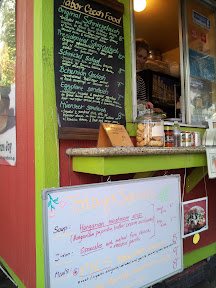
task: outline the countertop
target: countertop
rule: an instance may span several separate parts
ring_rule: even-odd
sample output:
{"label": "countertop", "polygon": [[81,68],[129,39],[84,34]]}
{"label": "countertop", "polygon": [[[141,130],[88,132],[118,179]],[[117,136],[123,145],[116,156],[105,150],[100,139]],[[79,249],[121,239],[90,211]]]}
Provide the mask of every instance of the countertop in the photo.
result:
{"label": "countertop", "polygon": [[72,157],[72,163],[73,171],[78,172],[101,175],[107,176],[108,175],[112,175],[134,173],[163,170],[200,167],[207,166],[206,147],[204,146],[197,147],[174,147],[170,148],[166,147],[117,147],[95,148],[71,148],[66,150],[66,154],[70,157]]}
{"label": "countertop", "polygon": [[200,146],[196,147],[159,147],[161,148],[155,147],[116,147],[94,148],[70,148],[66,150],[66,154],[69,156],[88,157],[104,157],[109,156],[107,157],[114,156],[112,157],[119,156],[126,156],[151,155],[155,155],[176,154],[196,154],[203,153],[207,152],[205,146]]}

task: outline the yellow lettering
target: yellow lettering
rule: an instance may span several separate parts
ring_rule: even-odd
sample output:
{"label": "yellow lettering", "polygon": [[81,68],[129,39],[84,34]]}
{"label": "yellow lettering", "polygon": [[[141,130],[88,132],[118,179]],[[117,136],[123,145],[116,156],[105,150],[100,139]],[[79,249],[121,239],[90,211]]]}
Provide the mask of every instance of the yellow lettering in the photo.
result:
{"label": "yellow lettering", "polygon": [[153,192],[151,188],[151,198],[154,198],[155,197],[155,193],[154,190]]}
{"label": "yellow lettering", "polygon": [[103,284],[97,283],[99,284],[95,284],[98,285],[93,287],[95,288],[104,288],[105,284]]}
{"label": "yellow lettering", "polygon": [[118,256],[118,262],[121,262],[131,259],[131,258],[130,254],[126,254],[126,255],[121,256],[123,255]]}
{"label": "yellow lettering", "polygon": [[89,266],[89,264],[86,264],[84,265],[88,267],[85,269],[82,267],[81,270],[81,277],[83,277],[83,272],[87,270]]}
{"label": "yellow lettering", "polygon": [[121,194],[121,190],[125,189],[122,187],[121,187],[119,191],[119,195],[120,194],[125,198],[125,202],[122,204],[121,205],[121,200],[119,201],[119,205],[122,206],[124,206],[126,204],[126,200],[127,200],[125,195],[122,193]]}
{"label": "yellow lettering", "polygon": [[[81,211],[83,208],[83,204],[82,200],[78,200],[76,203],[76,209],[77,211]],[[80,202],[81,204],[81,208],[78,208],[77,206]]]}
{"label": "yellow lettering", "polygon": [[67,1],[65,0],[64,1],[63,5],[68,6],[70,6],[71,2],[70,4],[70,0]]}
{"label": "yellow lettering", "polygon": [[[92,201],[92,207],[96,208],[97,206],[101,206],[99,203],[97,198],[94,198]],[[94,203],[94,202],[96,202],[95,206]]]}
{"label": "yellow lettering", "polygon": [[118,19],[110,15],[111,13],[110,12],[106,12],[105,17],[105,19],[109,19],[108,20],[118,24],[120,24],[122,17],[121,17]]}
{"label": "yellow lettering", "polygon": [[115,205],[116,201],[116,200],[114,195],[113,193],[111,197],[114,201],[115,202],[111,204]]}
{"label": "yellow lettering", "polygon": [[132,199],[136,196],[134,192],[131,196],[131,194],[129,194],[131,198],[132,201],[135,202],[137,201]]}
{"label": "yellow lettering", "polygon": [[98,263],[99,262],[95,261],[91,264],[91,273],[92,275],[93,268],[97,271],[99,272],[100,270],[96,268],[96,266],[94,266],[94,264],[95,262],[97,266]]}
{"label": "yellow lettering", "polygon": [[71,201],[74,214],[75,215],[76,214],[75,211],[74,203],[73,202],[73,198],[77,197],[81,194],[77,194],[79,195],[65,197],[64,199],[69,198]]}
{"label": "yellow lettering", "polygon": [[[101,200],[102,205],[103,203],[104,208],[104,212],[107,216],[108,215],[110,210],[109,205],[110,198],[107,199],[107,197],[105,202],[104,203],[102,198]],[[106,207],[108,207],[108,211],[106,213]]]}
{"label": "yellow lettering", "polygon": [[105,261],[105,259],[110,258],[110,256],[107,257],[102,260],[102,262],[103,264],[108,263],[107,266],[103,267],[105,268],[110,267],[112,263],[112,261],[107,261],[109,260]]}
{"label": "yellow lettering", "polygon": [[125,198],[125,202],[122,204],[121,205],[121,200],[119,201],[119,205],[122,206],[124,206],[126,203],[126,201],[129,206],[130,202],[130,201],[135,202],[136,202],[136,199],[133,198],[137,196],[136,195],[135,193],[131,194],[128,194],[127,196],[122,193],[121,190],[125,188],[122,188],[124,187],[120,188],[119,193],[120,194]]}
{"label": "yellow lettering", "polygon": [[99,16],[103,18],[104,16],[104,12],[103,14],[102,10],[98,11],[97,10],[93,10],[90,5],[91,4],[87,4],[84,8],[84,11],[89,14],[95,16]]}
{"label": "yellow lettering", "polygon": [[[86,198],[83,203],[83,207],[86,211],[88,209],[92,209],[92,207],[89,207],[88,200],[88,196],[86,193]],[[84,205],[86,202],[86,208]]]}
{"label": "yellow lettering", "polygon": [[110,13],[111,12],[106,12],[105,17],[105,19],[111,16],[109,15]]}

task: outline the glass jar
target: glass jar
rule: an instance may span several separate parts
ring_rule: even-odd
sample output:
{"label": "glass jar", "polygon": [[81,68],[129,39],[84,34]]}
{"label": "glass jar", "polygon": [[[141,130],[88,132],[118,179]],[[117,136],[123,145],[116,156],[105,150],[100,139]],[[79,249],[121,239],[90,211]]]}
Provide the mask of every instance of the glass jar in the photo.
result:
{"label": "glass jar", "polygon": [[137,119],[138,124],[137,127],[137,138],[136,136],[137,146],[140,147],[146,146],[153,147],[163,147],[164,145],[164,127],[163,123],[162,116],[155,113],[154,113],[152,109],[147,109],[145,114]]}

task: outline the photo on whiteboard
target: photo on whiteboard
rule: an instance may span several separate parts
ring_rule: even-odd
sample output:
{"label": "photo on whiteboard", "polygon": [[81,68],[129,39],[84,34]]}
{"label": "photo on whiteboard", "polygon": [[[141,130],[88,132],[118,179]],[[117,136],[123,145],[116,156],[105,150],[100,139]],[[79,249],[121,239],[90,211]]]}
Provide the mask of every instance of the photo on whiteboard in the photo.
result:
{"label": "photo on whiteboard", "polygon": [[190,236],[208,229],[208,200],[207,196],[202,198],[196,199],[195,200],[187,201],[182,203],[182,237],[185,238]]}
{"label": "photo on whiteboard", "polygon": [[208,170],[208,175],[210,179],[216,178],[216,148],[206,147],[207,162]]}

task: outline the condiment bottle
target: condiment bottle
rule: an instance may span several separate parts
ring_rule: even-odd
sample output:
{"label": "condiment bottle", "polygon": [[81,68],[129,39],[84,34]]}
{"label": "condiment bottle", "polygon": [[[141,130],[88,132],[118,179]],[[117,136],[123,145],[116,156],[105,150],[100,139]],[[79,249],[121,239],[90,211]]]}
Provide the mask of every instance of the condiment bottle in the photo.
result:
{"label": "condiment bottle", "polygon": [[171,127],[167,126],[165,130],[165,147],[174,147],[174,138],[173,129],[172,131]]}

